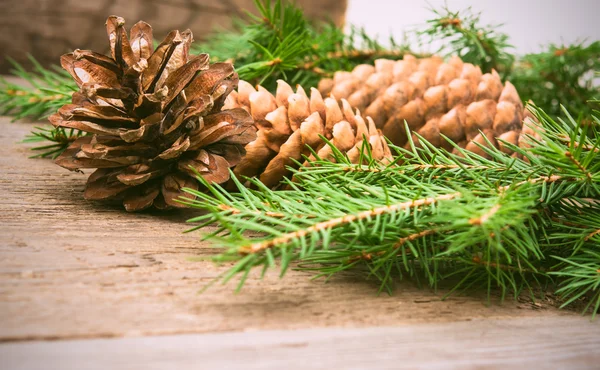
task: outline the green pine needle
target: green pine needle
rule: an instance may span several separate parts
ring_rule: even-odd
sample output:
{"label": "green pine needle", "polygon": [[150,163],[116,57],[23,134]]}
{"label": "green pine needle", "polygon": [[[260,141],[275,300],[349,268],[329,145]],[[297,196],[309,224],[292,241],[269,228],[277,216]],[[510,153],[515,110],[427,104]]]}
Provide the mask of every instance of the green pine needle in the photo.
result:
{"label": "green pine needle", "polygon": [[31,148],[36,154],[32,155],[31,158],[49,158],[54,159],[58,157],[63,151],[67,149],[70,144],[78,138],[85,135],[83,132],[75,129],[71,129],[48,127],[37,127],[22,141],[25,143],[43,143],[41,145]]}
{"label": "green pine needle", "polygon": [[513,46],[509,42],[509,36],[497,30],[503,25],[488,25],[484,26],[480,24],[480,13],[473,13],[471,7],[461,11],[453,11],[446,6],[439,9],[431,8],[434,18],[427,21],[427,28],[416,33],[422,37],[426,37],[425,43],[434,42],[440,40],[444,41],[443,45],[435,52],[444,55],[459,55],[463,61],[480,66],[483,72],[489,72],[494,69],[504,76],[509,74],[515,59]]}

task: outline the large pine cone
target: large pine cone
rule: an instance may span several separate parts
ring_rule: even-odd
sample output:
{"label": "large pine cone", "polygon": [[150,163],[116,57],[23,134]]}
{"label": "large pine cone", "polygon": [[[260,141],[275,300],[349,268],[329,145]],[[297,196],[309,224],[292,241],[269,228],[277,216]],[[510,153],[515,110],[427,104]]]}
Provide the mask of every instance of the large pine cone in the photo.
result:
{"label": "large pine cone", "polygon": [[131,28],[129,41],[122,18],[111,15],[106,22],[112,58],[94,52],[77,50],[61,57],[61,64],[74,78],[80,89],[73,96],[72,103],[62,107],[49,120],[57,127],[74,128],[93,134],[76,140],[57,160],[57,164],[68,169],[97,168],[88,179],[84,194],[85,198],[91,200],[120,199],[128,211],[137,211],[153,206],[161,209],[182,206],[174,200],[181,195],[192,196],[181,191],[182,187],[198,189],[199,183],[195,179],[196,171],[210,182],[223,183],[229,180],[229,168],[235,166],[245,154],[244,146],[256,138],[256,131],[251,116],[243,109],[222,109],[226,98],[237,86],[238,78],[230,63],[209,64],[208,54],[189,56],[189,47],[193,40],[191,31],[172,31],[153,52],[152,27],[141,21]]}
{"label": "large pine cone", "polygon": [[418,59],[409,55],[399,61],[381,59],[375,61],[375,65],[359,65],[351,72],[337,72],[332,79],[320,80],[319,89],[322,94],[346,99],[350,104],[373,118],[376,125],[391,142],[399,146],[409,146],[404,121],[414,131],[436,146],[452,149],[451,145],[440,134],[444,135],[460,146],[481,155],[486,155],[475,143],[486,144],[486,137],[491,143],[505,151],[511,153],[497,138],[518,145],[522,142],[521,133],[525,114],[522,102],[514,86],[509,82],[503,84],[497,72],[482,74],[480,68],[454,57],[445,63],[440,57]]}
{"label": "large pine cone", "polygon": [[323,99],[319,91],[313,88],[309,97],[300,85],[295,92],[285,81],[279,80],[275,96],[260,86],[256,89],[246,81],[240,81],[238,92],[232,92],[224,105],[228,108],[240,107],[250,112],[258,129],[257,138],[246,146],[247,154],[233,170],[236,176],[257,177],[268,187],[276,187],[283,178],[290,175],[289,167],[295,167],[303,157],[311,154],[309,147],[313,149],[320,158],[331,161],[335,160],[331,146],[327,145],[321,136],[326,138],[342,153],[346,154],[352,163],[360,162],[361,152],[368,144],[374,159],[382,161],[389,160],[392,156],[387,143],[370,117],[363,119],[359,111],[354,111],[345,99],[339,100],[331,98]]}

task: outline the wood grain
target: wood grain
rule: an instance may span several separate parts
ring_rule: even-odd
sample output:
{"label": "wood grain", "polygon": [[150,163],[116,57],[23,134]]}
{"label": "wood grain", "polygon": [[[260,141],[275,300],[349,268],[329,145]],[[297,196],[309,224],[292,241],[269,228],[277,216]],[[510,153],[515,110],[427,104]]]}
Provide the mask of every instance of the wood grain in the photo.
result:
{"label": "wood grain", "polygon": [[376,295],[377,284],[351,274],[338,277],[327,283],[309,280],[310,274],[292,271],[281,281],[275,270],[262,281],[252,276],[240,294],[233,294],[234,285],[216,285],[203,294],[197,292],[229,266],[214,266],[210,261],[192,262],[189,257],[208,256],[214,251],[199,240],[200,233],[181,234],[188,226],[183,222],[196,213],[188,210],[163,214],[128,214],[120,208],[85,201],[82,196],[85,175],[69,172],[44,159],[29,159],[30,150],[19,142],[33,126],[27,123],[10,123],[7,118],[0,118],[0,341],[104,337],[142,335],[330,327],[394,326],[422,322],[430,323],[472,320],[476,319],[571,316],[573,312],[559,311],[544,301],[534,304],[509,300],[502,304],[495,302],[488,306],[483,295],[457,296],[441,301],[444,291],[435,293],[407,281],[400,282],[394,295]]}
{"label": "wood grain", "polygon": [[469,322],[407,325],[402,327],[343,329],[338,328],[285,331],[268,331],[131,338],[0,344],[0,358],[5,368],[14,370],[63,369],[91,370],[98,369],[241,369],[417,369],[598,369],[600,362],[600,322],[591,323],[584,317],[544,317],[497,320],[477,320]]}

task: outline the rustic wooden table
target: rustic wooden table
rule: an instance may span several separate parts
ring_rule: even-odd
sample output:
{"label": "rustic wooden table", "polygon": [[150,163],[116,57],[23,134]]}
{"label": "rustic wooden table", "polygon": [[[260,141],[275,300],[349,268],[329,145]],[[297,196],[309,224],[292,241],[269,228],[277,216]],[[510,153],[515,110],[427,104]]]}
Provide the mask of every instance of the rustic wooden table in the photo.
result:
{"label": "rustic wooden table", "polygon": [[362,368],[441,367],[488,367],[522,365],[600,368],[600,323],[572,312],[559,310],[543,300],[535,304],[526,300],[486,303],[484,295],[454,296],[442,302],[443,293],[422,289],[407,281],[400,283],[394,295],[376,295],[376,284],[351,275],[335,278],[329,282],[311,281],[306,273],[292,271],[281,281],[274,272],[261,281],[252,276],[240,294],[233,294],[234,285],[217,285],[200,295],[197,291],[228,267],[191,261],[189,257],[210,256],[211,248],[199,241],[199,233],[182,234],[193,211],[182,211],[165,214],[128,214],[119,208],[87,202],[82,197],[85,175],[66,171],[46,159],[28,159],[30,146],[19,143],[32,127],[31,123],[11,123],[7,117],[0,118],[0,340],[0,369],[103,368],[171,368],[204,363],[207,368],[280,368],[286,360],[304,358],[296,368]]}

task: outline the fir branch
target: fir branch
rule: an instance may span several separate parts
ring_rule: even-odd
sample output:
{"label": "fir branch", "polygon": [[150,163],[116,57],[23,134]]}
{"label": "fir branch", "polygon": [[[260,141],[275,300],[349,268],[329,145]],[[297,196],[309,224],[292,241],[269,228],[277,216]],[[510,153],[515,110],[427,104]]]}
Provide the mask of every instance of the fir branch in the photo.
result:
{"label": "fir branch", "polygon": [[442,41],[442,45],[436,52],[445,55],[458,55],[466,62],[480,66],[484,72],[490,72],[493,68],[503,76],[509,75],[516,57],[512,54],[513,47],[510,43],[508,35],[497,31],[502,25],[488,25],[484,26],[480,24],[480,13],[473,13],[471,8],[459,11],[452,11],[445,6],[439,9],[431,8],[434,18],[427,21],[427,28],[417,32],[418,37],[428,37],[427,43]]}
{"label": "fir branch", "polygon": [[547,114],[558,115],[562,113],[559,102],[563,102],[571,112],[577,112],[584,116],[589,116],[593,107],[588,102],[600,94],[600,87],[594,81],[594,72],[600,70],[600,40],[589,43],[577,43],[570,45],[550,45],[544,52],[528,54],[518,60],[510,77],[511,82],[515,85],[522,98],[526,100],[531,100],[544,109]]}
{"label": "fir branch", "polygon": [[[457,156],[435,147],[419,137],[423,147],[397,148],[398,160],[386,165],[367,159],[367,164],[352,164],[338,152],[334,163],[317,159],[307,166],[294,170],[294,181],[287,181],[288,190],[270,190],[255,179],[250,179],[255,189],[246,189],[237,181],[239,194],[228,192],[199,178],[211,194],[190,190],[198,199],[185,201],[188,205],[210,211],[190,221],[204,226],[215,222],[220,228],[205,237],[222,247],[224,252],[214,257],[216,261],[238,261],[225,277],[225,281],[241,273],[240,287],[253,267],[273,268],[279,258],[283,275],[293,261],[301,268],[317,272],[319,276],[330,276],[362,266],[367,267],[368,275],[379,280],[382,288],[391,292],[394,276],[424,276],[432,287],[449,278],[459,279],[453,290],[482,286],[490,292],[499,287],[502,297],[511,292],[516,296],[524,289],[531,290],[557,275],[560,286],[557,291],[568,304],[589,292],[597,292],[596,282],[589,273],[584,280],[575,280],[576,273],[570,270],[584,252],[587,259],[586,271],[597,265],[600,260],[591,261],[589,251],[598,251],[599,230],[598,205],[585,199],[600,199],[600,162],[595,153],[598,143],[597,126],[586,127],[567,114],[565,119],[553,119],[538,108],[533,108],[541,124],[540,133],[543,143],[526,150],[514,148],[521,156],[526,155],[527,161],[512,157],[494,148],[484,147],[490,158],[485,158],[466,151]],[[556,256],[562,264],[557,266],[551,256]],[[573,224],[587,226],[574,229]]]}
{"label": "fir branch", "polygon": [[238,253],[243,255],[259,253],[280,245],[290,243],[291,241],[303,238],[312,233],[318,233],[333,228],[370,218],[379,216],[383,214],[394,213],[417,207],[426,206],[436,203],[442,200],[448,200],[460,196],[460,193],[456,192],[435,197],[428,197],[384,206],[360,212],[356,214],[349,214],[317,223],[309,227],[289,233],[267,241],[255,243],[248,245],[242,246],[238,249]]}
{"label": "fir branch", "polygon": [[562,296],[565,300],[561,307],[565,307],[579,300],[586,301],[584,312],[591,310],[593,318],[600,310],[600,249],[597,242],[595,248],[591,249],[585,249],[575,255],[567,257],[551,256],[561,262],[560,270],[549,273],[562,279],[560,288],[555,292]]}

